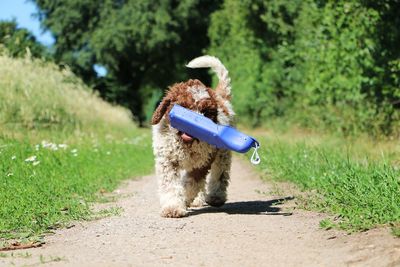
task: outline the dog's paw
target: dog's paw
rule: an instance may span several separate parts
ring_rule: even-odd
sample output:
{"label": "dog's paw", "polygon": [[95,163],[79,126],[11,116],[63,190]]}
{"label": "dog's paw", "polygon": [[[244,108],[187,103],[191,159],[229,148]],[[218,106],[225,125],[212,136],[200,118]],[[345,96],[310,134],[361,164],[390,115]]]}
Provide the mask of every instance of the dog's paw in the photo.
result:
{"label": "dog's paw", "polygon": [[220,207],[225,204],[226,200],[226,196],[218,196],[212,195],[214,196],[207,196],[205,201],[206,201],[207,204],[214,207]]}
{"label": "dog's paw", "polygon": [[187,210],[180,207],[174,206],[166,206],[168,207],[163,207],[161,211],[161,216],[167,218],[179,218],[183,217],[187,215]]}
{"label": "dog's paw", "polygon": [[199,193],[196,197],[190,204],[190,206],[195,208],[202,207],[206,205],[204,193],[203,192],[199,192]]}
{"label": "dog's paw", "polygon": [[197,198],[189,205],[192,207],[197,208],[205,206],[206,204],[205,200],[202,198]]}

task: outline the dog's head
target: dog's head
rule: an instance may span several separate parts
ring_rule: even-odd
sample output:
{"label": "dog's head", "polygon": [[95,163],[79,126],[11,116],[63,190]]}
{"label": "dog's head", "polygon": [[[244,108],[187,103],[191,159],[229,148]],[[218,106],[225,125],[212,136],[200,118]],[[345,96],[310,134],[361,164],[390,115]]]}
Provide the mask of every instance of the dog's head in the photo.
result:
{"label": "dog's head", "polygon": [[[190,80],[184,83],[177,83],[170,87],[165,96],[155,111],[152,118],[152,125],[159,124],[162,119],[166,126],[169,125],[169,113],[173,106],[176,104],[201,114],[211,119],[216,123],[225,124],[229,124],[233,113],[229,101],[215,91],[207,87],[201,82],[198,80]],[[191,143],[194,139],[185,133],[179,132],[177,133],[185,143]]]}

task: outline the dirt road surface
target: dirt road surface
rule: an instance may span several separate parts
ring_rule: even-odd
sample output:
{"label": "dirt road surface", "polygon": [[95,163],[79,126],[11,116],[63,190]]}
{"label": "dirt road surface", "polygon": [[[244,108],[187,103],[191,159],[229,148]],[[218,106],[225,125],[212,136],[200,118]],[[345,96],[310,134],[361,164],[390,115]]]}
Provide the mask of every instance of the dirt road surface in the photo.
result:
{"label": "dirt road surface", "polygon": [[[108,217],[94,221],[78,223],[71,229],[58,230],[56,234],[46,237],[46,244],[40,248],[7,252],[0,257],[0,266],[163,266],[336,266],[400,266],[400,239],[393,238],[387,229],[377,229],[367,232],[349,235],[342,231],[320,229],[319,222],[325,215],[292,208],[295,201],[287,201],[280,205],[280,199],[290,199],[288,195],[274,196],[272,186],[261,181],[250,165],[236,157],[233,164],[231,184],[229,190],[229,201],[221,208],[208,207],[192,210],[188,217],[180,219],[167,219],[159,217],[159,205],[156,190],[156,180],[154,176],[149,176],[127,182],[116,192],[121,196],[113,205],[123,208],[121,215]],[[259,192],[271,192],[267,195]]]}

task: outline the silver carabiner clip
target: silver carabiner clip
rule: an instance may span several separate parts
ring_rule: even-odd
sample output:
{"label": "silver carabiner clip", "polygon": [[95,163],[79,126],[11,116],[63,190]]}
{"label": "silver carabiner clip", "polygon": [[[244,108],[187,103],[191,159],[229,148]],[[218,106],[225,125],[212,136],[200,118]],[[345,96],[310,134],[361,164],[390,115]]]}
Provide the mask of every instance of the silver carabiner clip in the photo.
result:
{"label": "silver carabiner clip", "polygon": [[258,153],[258,150],[260,146],[256,141],[255,144],[254,151],[251,157],[251,162],[253,165],[257,165],[259,164],[261,160]]}

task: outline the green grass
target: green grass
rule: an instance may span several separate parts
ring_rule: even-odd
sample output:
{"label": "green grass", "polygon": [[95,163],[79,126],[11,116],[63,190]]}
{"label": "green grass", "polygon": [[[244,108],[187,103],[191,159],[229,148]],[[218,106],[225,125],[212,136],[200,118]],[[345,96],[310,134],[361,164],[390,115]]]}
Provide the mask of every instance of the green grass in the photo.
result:
{"label": "green grass", "polygon": [[[2,163],[0,171],[0,232],[0,238],[13,238],[38,234],[55,225],[62,225],[71,220],[87,219],[91,217],[90,202],[98,200],[100,190],[111,192],[121,180],[149,173],[152,168],[152,157],[149,137],[148,133],[136,130],[131,133],[131,138],[114,138],[109,135],[99,138],[88,137],[84,136],[76,143],[66,143],[67,148],[60,148],[58,144],[53,148],[47,144],[32,144],[28,141],[17,141],[0,138],[0,159]],[[58,150],[53,150],[56,146]]]}
{"label": "green grass", "polygon": [[149,130],[137,129],[128,110],[121,107],[114,106],[102,100],[67,69],[60,70],[53,64],[27,58],[23,59],[14,59],[0,55],[0,146],[0,246],[11,239],[20,241],[36,239],[52,229],[68,225],[73,220],[83,220],[96,218],[109,214],[118,214],[119,209],[102,211],[95,214],[91,208],[93,202],[103,201],[101,192],[110,192],[118,186],[121,180],[135,177],[152,172],[153,162]]}
{"label": "green grass", "polygon": [[[400,168],[398,160],[399,156],[397,143],[385,144],[369,144],[364,140],[347,140],[335,137],[326,137],[311,138],[306,135],[300,138],[288,135],[269,137],[260,137],[263,146],[261,150],[262,162],[260,169],[274,179],[294,182],[302,191],[313,192],[306,200],[305,205],[310,208],[334,215],[334,218],[322,221],[321,226],[327,228],[336,227],[350,231],[360,231],[370,229],[382,225],[393,225],[393,234],[398,235],[400,229],[399,225],[400,219]],[[390,149],[381,150],[382,147],[390,147]]]}

